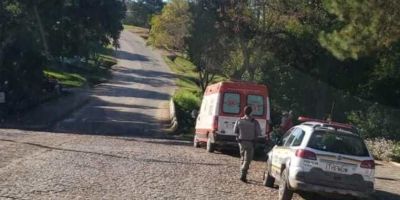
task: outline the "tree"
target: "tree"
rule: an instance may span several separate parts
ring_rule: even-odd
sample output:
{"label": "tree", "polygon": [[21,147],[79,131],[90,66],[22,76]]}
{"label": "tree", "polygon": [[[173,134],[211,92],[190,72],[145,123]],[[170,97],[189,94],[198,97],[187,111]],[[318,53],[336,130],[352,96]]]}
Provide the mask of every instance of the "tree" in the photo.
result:
{"label": "tree", "polygon": [[172,0],[164,7],[161,14],[153,17],[151,24],[152,28],[150,31],[149,41],[155,46],[182,52],[186,51],[186,46],[185,39],[190,36],[191,22],[191,14],[189,11],[189,3],[184,0]]}
{"label": "tree", "polygon": [[337,16],[338,20],[337,28],[334,28],[332,32],[321,32],[320,41],[323,46],[328,49],[338,58],[342,60],[348,58],[358,59],[361,55],[362,57],[382,48],[386,48],[400,39],[400,1],[386,1],[374,0],[358,1],[336,0],[326,0],[324,3],[325,8],[331,13]]}
{"label": "tree", "polygon": [[118,47],[118,40],[120,32],[122,29],[122,20],[125,14],[125,10],[123,2],[118,0],[104,0],[82,1],[60,0],[55,1],[39,0],[35,1],[25,0],[4,0],[0,2],[0,90],[6,90],[9,105],[6,107],[15,109],[23,102],[34,102],[41,97],[44,78],[43,69],[51,63],[57,63],[59,57],[72,57],[76,56],[80,58],[93,59],[97,59],[97,55],[100,48],[112,44]]}
{"label": "tree", "polygon": [[128,1],[126,4],[128,9],[128,13],[124,21],[127,24],[144,27],[149,27],[150,25],[150,20],[153,15],[158,14],[160,13],[165,3],[161,0],[139,0],[137,1]]}
{"label": "tree", "polygon": [[216,74],[221,74],[223,70],[222,66],[225,60],[228,55],[226,37],[218,28],[218,17],[217,12],[218,6],[214,3],[204,0],[199,0],[191,5],[191,10],[193,22],[190,36],[187,40],[188,48],[188,55],[192,62],[196,65],[199,75],[199,85],[203,92],[204,92],[209,83],[211,83]]}

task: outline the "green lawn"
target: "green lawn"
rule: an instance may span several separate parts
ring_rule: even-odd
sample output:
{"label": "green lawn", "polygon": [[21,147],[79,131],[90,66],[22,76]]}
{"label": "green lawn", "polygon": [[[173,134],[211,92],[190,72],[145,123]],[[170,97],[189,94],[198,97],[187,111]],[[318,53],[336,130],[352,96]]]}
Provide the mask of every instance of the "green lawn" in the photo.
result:
{"label": "green lawn", "polygon": [[196,67],[189,61],[181,57],[177,57],[174,61],[170,60],[169,58],[165,56],[164,59],[167,64],[170,68],[178,77],[176,81],[176,85],[178,86],[178,91],[176,92],[182,91],[186,91],[190,92],[194,94],[198,94],[202,91],[196,83],[197,78],[198,80],[198,74],[196,71]]}
{"label": "green lawn", "polygon": [[67,64],[64,66],[60,66],[63,64],[54,64],[50,66],[44,70],[45,75],[57,79],[60,83],[66,87],[78,87],[93,86],[100,83],[107,81],[111,76],[110,68],[117,63],[116,59],[113,56],[114,52],[112,48],[108,47],[110,48],[105,48],[100,51],[100,57],[98,62],[90,61],[87,63],[82,62],[74,64]]}
{"label": "green lawn", "polygon": [[142,37],[142,38],[147,39],[149,35],[149,30],[148,28],[144,28],[130,25],[123,25],[124,29],[136,34],[137,34]]}
{"label": "green lawn", "polygon": [[[179,128],[178,133],[184,138],[192,138],[193,136],[194,121],[191,117],[190,112],[194,109],[199,109],[201,101],[203,95],[201,89],[197,84],[198,78],[198,73],[195,66],[191,62],[184,58],[179,56],[172,60],[168,57],[164,55],[164,60],[173,72],[177,75],[176,84],[178,87],[174,94],[173,99],[176,105]],[[214,82],[225,80],[222,76],[216,76]]]}

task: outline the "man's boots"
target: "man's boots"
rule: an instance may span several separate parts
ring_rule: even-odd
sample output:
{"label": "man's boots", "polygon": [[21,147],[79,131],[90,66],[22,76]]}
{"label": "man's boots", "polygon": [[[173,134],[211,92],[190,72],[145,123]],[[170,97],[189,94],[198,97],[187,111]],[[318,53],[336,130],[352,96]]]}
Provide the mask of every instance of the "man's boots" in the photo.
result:
{"label": "man's boots", "polygon": [[246,173],[241,173],[240,180],[243,182],[247,183]]}

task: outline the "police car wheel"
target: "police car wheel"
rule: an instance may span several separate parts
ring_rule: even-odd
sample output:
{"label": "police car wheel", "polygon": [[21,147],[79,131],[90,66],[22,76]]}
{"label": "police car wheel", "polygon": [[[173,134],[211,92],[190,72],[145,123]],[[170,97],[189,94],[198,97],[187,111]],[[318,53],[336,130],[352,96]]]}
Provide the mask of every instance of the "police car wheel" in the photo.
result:
{"label": "police car wheel", "polygon": [[196,137],[196,135],[194,138],[193,145],[195,148],[199,148],[200,146],[200,144]]}
{"label": "police car wheel", "polygon": [[264,174],[264,176],[263,185],[267,187],[271,187],[271,188],[273,187],[275,182],[275,178],[270,175],[270,165],[268,162],[267,167],[267,168]]}
{"label": "police car wheel", "polygon": [[211,137],[208,137],[207,144],[207,148],[206,146],[207,152],[211,153],[214,152],[215,144],[211,142]]}
{"label": "police car wheel", "polygon": [[293,195],[293,191],[291,191],[288,187],[288,181],[287,183],[288,177],[288,170],[286,169],[282,172],[281,177],[281,179],[279,185],[279,200],[291,200]]}

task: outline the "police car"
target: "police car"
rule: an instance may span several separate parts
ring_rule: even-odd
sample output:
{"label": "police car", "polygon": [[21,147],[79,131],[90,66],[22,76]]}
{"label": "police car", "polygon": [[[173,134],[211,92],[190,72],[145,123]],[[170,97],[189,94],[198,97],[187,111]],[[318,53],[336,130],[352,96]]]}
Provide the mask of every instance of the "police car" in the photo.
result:
{"label": "police car", "polygon": [[375,165],[374,160],[361,137],[358,134],[355,128],[350,125],[307,118],[303,117],[298,117],[303,123],[290,129],[277,143],[277,145],[268,153],[267,168],[264,175],[264,185],[268,187],[273,187],[276,182],[279,186],[279,200],[290,200],[295,192],[307,192],[318,193],[322,195],[332,194],[349,195],[364,199],[368,199],[371,193],[374,192],[374,183]]}

